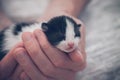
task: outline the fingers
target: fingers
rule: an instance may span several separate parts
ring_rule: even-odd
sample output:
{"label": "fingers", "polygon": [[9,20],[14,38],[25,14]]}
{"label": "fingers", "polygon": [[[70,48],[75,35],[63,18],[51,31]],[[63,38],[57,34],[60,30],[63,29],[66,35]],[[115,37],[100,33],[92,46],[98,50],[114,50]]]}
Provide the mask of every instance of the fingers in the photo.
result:
{"label": "fingers", "polygon": [[82,53],[78,50],[80,49],[78,49],[74,51],[69,54],[70,57],[74,64],[75,66],[76,64],[76,68],[73,69],[73,71],[78,71],[83,70],[86,66],[86,55],[85,54],[87,53]]}
{"label": "fingers", "polygon": [[23,70],[22,69],[20,66],[18,66],[13,73],[10,78],[10,80],[20,80],[19,77]]}
{"label": "fingers", "polygon": [[[20,76],[20,80],[31,80],[29,76],[24,72],[22,72]],[[17,79],[16,78],[16,80],[17,80]]]}
{"label": "fingers", "polygon": [[[10,76],[10,73],[11,75],[14,70],[17,64],[17,63],[13,56],[14,52],[15,49],[23,45],[21,44],[23,43],[20,43],[18,44],[8,53],[6,55],[2,60],[1,62],[0,60],[0,72],[2,72],[1,76],[0,77],[1,80],[3,77],[7,78],[6,77]],[[8,67],[9,67],[9,68],[8,69]]]}
{"label": "fingers", "polygon": [[[35,30],[34,34],[35,34],[40,45],[42,49],[51,61],[55,66],[59,68],[70,69],[71,70],[75,69],[75,65],[74,62],[76,61],[73,61],[69,58],[69,56],[64,53],[52,47],[47,40],[43,32],[39,30]],[[76,63],[80,65],[79,68],[81,65],[79,64],[83,63],[81,61],[81,58],[85,58],[81,56],[77,56],[76,54],[77,54],[76,52],[74,57],[72,57],[70,56],[72,58],[76,59],[76,55],[78,60],[77,61],[79,63]],[[77,65],[76,65],[77,67],[79,66]]]}
{"label": "fingers", "polygon": [[18,62],[23,69],[32,80],[36,80],[40,79],[43,80],[47,80],[39,71],[36,67],[32,62],[29,57],[29,55],[27,55],[26,51],[23,49],[18,49],[17,48],[15,57]]}
{"label": "fingers", "polygon": [[71,63],[72,63],[66,54],[58,50],[52,46],[50,45],[45,36],[43,32],[39,30],[35,30],[35,32],[34,33],[37,38],[38,41],[42,49],[50,60],[56,67],[64,68],[68,69],[68,66],[67,67],[65,66],[62,65],[68,65],[68,62]]}
{"label": "fingers", "polygon": [[[53,77],[57,79],[63,78],[63,80],[69,80],[67,79],[71,77],[72,76],[73,76],[74,73],[71,71],[64,70],[56,68],[50,61],[46,55],[44,54],[39,45],[34,37],[35,36],[31,36],[33,35],[29,33],[24,33],[23,36],[23,40],[25,47],[32,59],[35,64],[38,68],[39,69],[38,72],[40,70],[43,74],[44,75],[49,77]],[[65,77],[67,76],[64,74],[68,74],[69,76],[70,77]],[[31,39],[26,39],[29,35],[30,37],[29,38]]]}
{"label": "fingers", "polygon": [[[24,72],[22,72],[22,74],[20,76],[20,80],[31,80],[33,79],[29,79],[31,78]],[[46,80],[55,80],[57,79],[53,79],[49,78]],[[40,78],[40,80],[41,80],[41,79]]]}

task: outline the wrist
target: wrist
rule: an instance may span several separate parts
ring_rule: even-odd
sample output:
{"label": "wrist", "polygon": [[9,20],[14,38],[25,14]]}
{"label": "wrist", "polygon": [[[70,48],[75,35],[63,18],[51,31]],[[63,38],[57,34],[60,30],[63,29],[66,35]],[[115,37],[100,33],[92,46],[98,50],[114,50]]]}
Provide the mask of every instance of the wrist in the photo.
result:
{"label": "wrist", "polygon": [[7,18],[3,16],[0,16],[0,30],[2,30],[12,24],[12,22]]}
{"label": "wrist", "polygon": [[47,21],[52,18],[56,16],[65,15],[69,15],[75,17],[77,17],[83,7],[83,6],[86,1],[87,0],[70,0],[72,1],[66,0],[54,0],[52,1],[50,2],[52,3],[49,3],[48,7],[47,7],[45,12],[44,13],[37,21],[39,22],[43,21]]}

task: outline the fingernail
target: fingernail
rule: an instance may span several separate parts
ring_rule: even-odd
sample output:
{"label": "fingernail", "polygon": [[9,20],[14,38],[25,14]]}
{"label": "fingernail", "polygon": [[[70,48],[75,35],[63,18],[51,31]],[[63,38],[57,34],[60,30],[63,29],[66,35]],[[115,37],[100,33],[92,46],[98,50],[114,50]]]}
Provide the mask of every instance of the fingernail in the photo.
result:
{"label": "fingernail", "polygon": [[23,51],[21,51],[17,53],[16,54],[15,56],[18,61],[23,62],[24,62],[24,60],[25,52]]}
{"label": "fingernail", "polygon": [[24,41],[28,41],[32,39],[32,37],[31,33],[27,32],[25,33],[23,33],[23,39]]}

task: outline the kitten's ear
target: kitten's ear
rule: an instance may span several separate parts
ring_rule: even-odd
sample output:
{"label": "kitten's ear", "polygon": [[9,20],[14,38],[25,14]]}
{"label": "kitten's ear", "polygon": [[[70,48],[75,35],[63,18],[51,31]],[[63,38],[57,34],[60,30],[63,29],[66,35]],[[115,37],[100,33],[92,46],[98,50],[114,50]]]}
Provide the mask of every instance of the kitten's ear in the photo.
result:
{"label": "kitten's ear", "polygon": [[48,24],[46,23],[42,23],[42,29],[45,33],[48,29]]}
{"label": "kitten's ear", "polygon": [[81,27],[81,24],[76,25],[79,27]]}

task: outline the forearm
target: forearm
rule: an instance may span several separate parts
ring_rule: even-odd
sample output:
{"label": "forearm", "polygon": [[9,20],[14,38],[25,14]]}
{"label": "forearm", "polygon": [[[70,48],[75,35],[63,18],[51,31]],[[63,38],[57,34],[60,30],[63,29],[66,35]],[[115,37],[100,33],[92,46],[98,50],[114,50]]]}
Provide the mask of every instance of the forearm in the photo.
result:
{"label": "forearm", "polygon": [[50,6],[51,8],[52,9],[59,12],[60,11],[64,11],[69,14],[74,16],[78,16],[80,12],[83,8],[83,7],[87,0],[53,0],[53,1]]}
{"label": "forearm", "polygon": [[13,23],[5,16],[5,14],[0,11],[0,30],[1,30],[7,27],[11,24]]}
{"label": "forearm", "polygon": [[40,17],[37,21],[39,22],[48,20],[53,17],[56,16],[65,15],[66,14],[72,16],[77,17],[82,9],[83,9],[84,5],[85,4],[87,0],[52,0],[49,4],[46,10],[42,16],[43,17]]}

